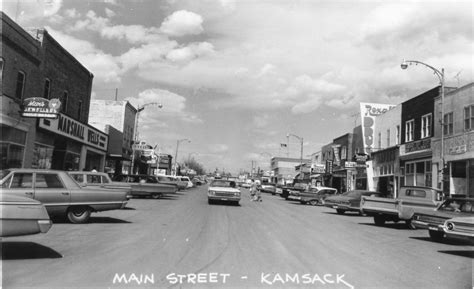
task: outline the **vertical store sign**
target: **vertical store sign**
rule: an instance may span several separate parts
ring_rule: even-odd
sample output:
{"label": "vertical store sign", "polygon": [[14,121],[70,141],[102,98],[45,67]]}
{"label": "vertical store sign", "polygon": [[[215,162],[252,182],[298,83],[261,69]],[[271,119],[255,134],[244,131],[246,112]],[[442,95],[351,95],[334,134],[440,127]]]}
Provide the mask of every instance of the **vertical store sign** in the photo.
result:
{"label": "vertical store sign", "polygon": [[374,139],[375,121],[375,117],[380,115],[386,112],[395,107],[395,105],[384,104],[368,103],[360,103],[361,117],[362,129],[363,141],[364,153],[370,154],[374,147]]}

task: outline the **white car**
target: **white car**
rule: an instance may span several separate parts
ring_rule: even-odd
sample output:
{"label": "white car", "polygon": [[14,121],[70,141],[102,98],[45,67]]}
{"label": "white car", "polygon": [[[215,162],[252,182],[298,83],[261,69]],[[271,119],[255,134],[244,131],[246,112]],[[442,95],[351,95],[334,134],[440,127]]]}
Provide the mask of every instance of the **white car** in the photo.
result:
{"label": "white car", "polygon": [[190,179],[189,177],[185,176],[181,176],[179,177],[181,181],[183,181],[187,182],[187,188],[192,188],[194,185]]}
{"label": "white car", "polygon": [[222,201],[231,202],[237,205],[239,204],[241,197],[241,193],[237,186],[236,182],[227,180],[220,179],[216,179],[209,185],[208,192],[208,201],[210,205],[216,201]]}

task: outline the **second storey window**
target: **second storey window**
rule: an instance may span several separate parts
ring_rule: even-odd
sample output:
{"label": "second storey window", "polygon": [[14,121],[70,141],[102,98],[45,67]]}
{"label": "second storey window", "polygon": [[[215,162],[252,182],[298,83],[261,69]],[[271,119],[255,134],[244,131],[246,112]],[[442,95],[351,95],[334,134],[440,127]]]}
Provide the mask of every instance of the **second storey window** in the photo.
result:
{"label": "second storey window", "polygon": [[387,131],[386,146],[389,147],[390,147],[390,129],[387,130]]}
{"label": "second storey window", "polygon": [[414,121],[413,119],[406,122],[406,126],[405,131],[406,131],[405,140],[407,142],[413,141],[414,139]]}
{"label": "second storey window", "polygon": [[68,92],[66,91],[64,91],[63,94],[61,101],[61,110],[62,112],[67,113],[68,97]]}
{"label": "second storey window", "polygon": [[443,126],[443,130],[445,135],[452,135],[454,131],[453,126],[454,126],[453,121],[453,112],[449,112],[451,113],[447,113],[444,115]]}
{"label": "second storey window", "polygon": [[43,98],[48,99],[50,99],[50,95],[51,83],[50,79],[46,78],[44,84],[44,89]]}
{"label": "second storey window", "polygon": [[17,75],[16,91],[15,94],[16,98],[21,99],[23,98],[25,82],[25,73],[21,71],[19,71]]}
{"label": "second storey window", "polygon": [[396,128],[396,138],[395,142],[396,140],[396,145],[399,145],[400,143],[400,125],[397,125]]}
{"label": "second storey window", "polygon": [[422,116],[421,129],[421,138],[425,138],[430,136],[431,128],[432,115],[431,114],[427,114],[427,115]]}
{"label": "second storey window", "polygon": [[77,115],[77,119],[80,120],[81,120],[82,108],[82,103],[83,105],[82,101],[79,101],[78,104]]}
{"label": "second storey window", "polygon": [[464,108],[464,130],[468,131],[470,130],[474,130],[474,105],[471,105]]}

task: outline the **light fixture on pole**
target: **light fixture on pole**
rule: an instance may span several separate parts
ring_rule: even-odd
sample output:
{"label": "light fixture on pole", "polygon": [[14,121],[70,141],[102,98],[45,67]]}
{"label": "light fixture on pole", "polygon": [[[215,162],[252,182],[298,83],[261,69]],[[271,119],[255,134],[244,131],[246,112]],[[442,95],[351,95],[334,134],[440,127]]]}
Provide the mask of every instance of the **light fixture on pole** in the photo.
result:
{"label": "light fixture on pole", "polygon": [[303,161],[303,138],[293,134],[288,133],[287,136],[288,140],[290,136],[292,136],[296,138],[300,141],[301,148],[300,159],[300,178],[303,179],[302,169]]}
{"label": "light fixture on pole", "polygon": [[[444,68],[441,69],[441,71],[427,64],[420,61],[412,60],[404,60],[401,64],[401,69],[407,69],[409,65],[415,64],[416,65],[420,64],[429,68],[434,72],[439,79],[441,88],[441,117],[440,121],[441,129],[441,153],[440,151],[441,159],[441,171],[443,176],[444,174],[445,161],[444,142],[444,107],[445,87],[445,83]],[[444,183],[442,178],[441,183],[441,189],[444,190]]]}
{"label": "light fixture on pole", "polygon": [[183,139],[177,140],[176,151],[175,155],[174,170],[174,176],[178,175],[177,174],[177,162],[178,154],[179,144],[184,141],[187,141],[188,143],[192,142],[188,139],[187,138]]}
{"label": "light fixture on pole", "polygon": [[140,106],[141,105],[138,106],[137,111],[135,115],[135,123],[133,133],[133,138],[132,155],[131,170],[133,175],[135,172],[135,156],[136,146],[138,143],[139,134],[138,133],[138,124],[139,116],[140,112],[144,110],[146,106],[158,106],[158,108],[162,108],[164,106],[160,103],[154,102],[150,102]]}

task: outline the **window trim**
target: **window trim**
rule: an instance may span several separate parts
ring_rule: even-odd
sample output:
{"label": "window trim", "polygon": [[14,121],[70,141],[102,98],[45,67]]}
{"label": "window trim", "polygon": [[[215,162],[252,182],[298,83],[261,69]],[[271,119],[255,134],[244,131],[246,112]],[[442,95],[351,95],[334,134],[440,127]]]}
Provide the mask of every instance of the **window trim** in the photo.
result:
{"label": "window trim", "polygon": [[[464,131],[470,131],[474,130],[474,116],[473,118],[474,110],[474,104],[470,104],[470,105],[465,106],[463,110],[463,127]],[[469,123],[469,127],[466,126],[467,121]],[[466,110],[470,111],[468,112],[470,113],[466,114]]]}
{"label": "window trim", "polygon": [[[421,139],[431,137],[432,119],[433,119],[432,114],[433,113],[429,113],[424,115],[421,117]],[[430,123],[426,123],[426,119],[430,120],[428,122]]]}
{"label": "window trim", "polygon": [[[414,119],[412,119],[405,122],[405,142],[409,142],[414,141],[415,123]],[[409,130],[409,126],[411,123],[411,130]]]}
{"label": "window trim", "polygon": [[[453,135],[454,133],[454,112],[452,111],[444,114],[443,121],[443,125],[442,127],[444,136],[445,135]],[[450,120],[449,116],[453,116],[451,118],[451,122],[448,121]]]}
{"label": "window trim", "polygon": [[[25,91],[26,75],[25,71],[19,70],[17,74],[16,85],[15,97],[21,100],[23,100],[24,95]],[[19,85],[19,75],[23,75],[23,79],[21,87],[21,92],[18,91]]]}

